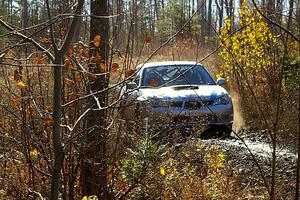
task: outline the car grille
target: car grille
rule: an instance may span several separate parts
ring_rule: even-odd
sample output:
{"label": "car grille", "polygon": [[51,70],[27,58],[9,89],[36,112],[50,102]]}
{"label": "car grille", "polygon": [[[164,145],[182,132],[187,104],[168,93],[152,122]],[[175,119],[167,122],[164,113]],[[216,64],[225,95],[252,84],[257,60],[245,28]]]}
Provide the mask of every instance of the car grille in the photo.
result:
{"label": "car grille", "polygon": [[170,107],[174,107],[181,108],[183,104],[183,102],[181,101],[174,101],[170,102]]}
{"label": "car grille", "polygon": [[212,105],[214,101],[210,100],[200,100],[196,101],[186,101],[184,104],[184,109],[193,110],[199,109],[202,107],[200,106],[207,105]]}
{"label": "car grille", "polygon": [[184,109],[192,110],[199,109],[200,109],[202,105],[200,101],[186,101],[184,105]]}

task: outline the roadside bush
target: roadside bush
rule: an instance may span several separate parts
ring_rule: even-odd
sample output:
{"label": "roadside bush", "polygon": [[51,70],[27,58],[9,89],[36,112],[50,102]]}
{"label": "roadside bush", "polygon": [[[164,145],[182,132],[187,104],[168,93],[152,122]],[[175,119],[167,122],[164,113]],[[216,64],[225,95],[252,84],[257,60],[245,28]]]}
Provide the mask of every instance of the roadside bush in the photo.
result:
{"label": "roadside bush", "polygon": [[226,161],[226,155],[218,149],[220,148],[213,144],[209,147],[200,143],[195,140],[190,140],[186,143],[170,147],[162,146],[150,140],[147,136],[139,141],[136,149],[129,149],[123,159],[120,160],[119,169],[119,175],[115,178],[117,181],[115,191],[120,191],[120,195],[127,199],[229,199],[250,198],[254,191],[258,193],[261,198],[264,199],[264,189],[260,193],[249,186],[242,188],[240,184],[241,178],[237,173],[233,171]]}
{"label": "roadside bush", "polygon": [[[278,115],[277,109],[280,109],[280,119],[284,119],[292,120],[297,118],[297,112],[282,112],[290,109],[292,103],[292,109],[297,108],[297,103],[298,95],[292,95],[299,90],[296,82],[297,71],[293,64],[296,52],[292,51],[285,52],[284,45],[284,38],[275,37],[275,33],[270,26],[257,11],[257,10],[249,5],[247,1],[243,1],[239,15],[239,30],[232,35],[231,21],[227,18],[226,22],[226,26],[221,30],[220,39],[222,47],[220,54],[224,61],[221,67],[221,73],[217,76],[224,76],[228,79],[231,90],[236,91],[241,97],[243,115],[245,116],[246,122],[250,127],[259,129],[267,127],[267,122],[271,127]],[[290,130],[296,130],[296,123],[287,123],[283,120],[280,120],[277,125],[279,130],[289,129]],[[296,43],[294,48],[299,49]],[[280,100],[279,107],[276,104]],[[256,122],[263,120],[263,123]],[[291,98],[286,98],[289,96],[294,96]]]}

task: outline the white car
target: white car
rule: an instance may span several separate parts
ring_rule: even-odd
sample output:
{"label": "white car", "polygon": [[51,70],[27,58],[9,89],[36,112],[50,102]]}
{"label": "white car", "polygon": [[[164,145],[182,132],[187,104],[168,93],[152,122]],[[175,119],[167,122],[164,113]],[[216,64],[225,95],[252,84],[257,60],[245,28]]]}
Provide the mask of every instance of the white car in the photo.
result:
{"label": "white car", "polygon": [[122,90],[123,101],[122,105],[125,110],[124,114],[127,119],[141,122],[146,118],[150,125],[159,129],[162,127],[180,127],[185,129],[189,129],[199,125],[214,127],[220,132],[224,134],[230,134],[233,121],[233,107],[230,95],[221,85],[225,85],[226,81],[223,77],[215,81],[202,65],[194,62],[176,61],[171,61],[167,62],[155,62],[143,64],[137,67],[133,76]]}

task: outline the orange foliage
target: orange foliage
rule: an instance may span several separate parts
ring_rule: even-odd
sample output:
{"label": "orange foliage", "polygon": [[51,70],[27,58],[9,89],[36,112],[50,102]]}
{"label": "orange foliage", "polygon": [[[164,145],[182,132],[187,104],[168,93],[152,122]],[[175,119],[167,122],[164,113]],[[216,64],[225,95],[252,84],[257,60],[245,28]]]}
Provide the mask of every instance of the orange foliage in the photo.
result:
{"label": "orange foliage", "polygon": [[20,101],[16,98],[12,98],[11,100],[11,104],[14,106],[19,106],[20,105]]}
{"label": "orange foliage", "polygon": [[100,63],[98,66],[99,70],[101,73],[105,72],[105,69],[106,67],[104,63]]}
{"label": "orange foliage", "polygon": [[158,85],[157,80],[153,79],[150,80],[150,85],[153,87],[157,87]]}
{"label": "orange foliage", "polygon": [[127,69],[129,70],[125,71],[125,76],[126,78],[130,76],[134,73],[134,70],[132,69]]}
{"label": "orange foliage", "polygon": [[67,78],[65,78],[64,81],[65,84],[70,87],[74,86],[74,82],[71,80]]}
{"label": "orange foliage", "polygon": [[74,47],[72,46],[71,45],[68,49],[68,53],[71,54],[75,53],[74,52]]}
{"label": "orange foliage", "polygon": [[75,92],[73,92],[69,94],[69,98],[72,100],[76,99],[77,97],[77,93]]}
{"label": "orange foliage", "polygon": [[94,46],[96,47],[100,47],[101,41],[101,36],[100,35],[96,35],[94,38],[93,43],[94,41]]}
{"label": "orange foliage", "polygon": [[147,43],[150,43],[152,39],[150,36],[146,36],[144,40],[146,44]]}
{"label": "orange foliage", "polygon": [[43,58],[37,57],[39,58],[35,58],[34,60],[34,64],[39,64],[37,65],[44,64],[44,62]]}
{"label": "orange foliage", "polygon": [[75,77],[75,81],[78,83],[82,82],[81,81],[81,77],[80,74],[77,74]]}
{"label": "orange foliage", "polygon": [[41,37],[40,39],[41,43],[48,44],[49,42],[49,41],[48,37],[44,36],[46,37]]}
{"label": "orange foliage", "polygon": [[113,73],[118,71],[119,67],[120,66],[116,63],[113,63],[111,67],[111,72],[113,72]]}
{"label": "orange foliage", "polygon": [[52,126],[54,122],[51,116],[50,115],[46,115],[44,118],[44,122],[47,124],[45,125]]}
{"label": "orange foliage", "polygon": [[66,59],[65,57],[65,65],[70,65],[71,64],[71,60],[68,56]]}

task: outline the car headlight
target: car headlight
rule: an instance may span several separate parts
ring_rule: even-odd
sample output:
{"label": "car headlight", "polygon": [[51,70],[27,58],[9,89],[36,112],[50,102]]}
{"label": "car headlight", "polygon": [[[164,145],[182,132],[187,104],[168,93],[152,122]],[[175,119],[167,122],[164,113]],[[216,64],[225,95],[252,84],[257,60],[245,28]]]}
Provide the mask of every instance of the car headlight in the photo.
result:
{"label": "car headlight", "polygon": [[213,105],[228,104],[232,101],[231,100],[229,96],[230,95],[224,94],[226,95],[223,95],[219,97],[214,101]]}

